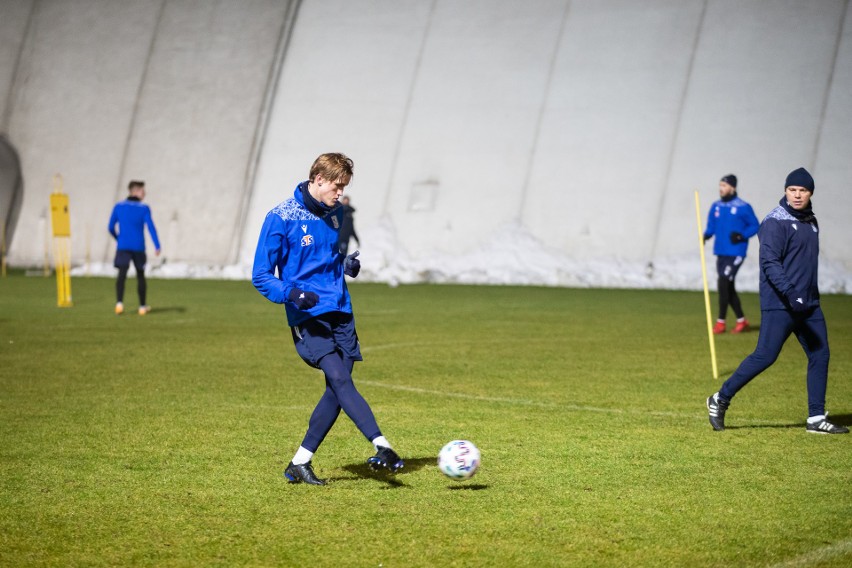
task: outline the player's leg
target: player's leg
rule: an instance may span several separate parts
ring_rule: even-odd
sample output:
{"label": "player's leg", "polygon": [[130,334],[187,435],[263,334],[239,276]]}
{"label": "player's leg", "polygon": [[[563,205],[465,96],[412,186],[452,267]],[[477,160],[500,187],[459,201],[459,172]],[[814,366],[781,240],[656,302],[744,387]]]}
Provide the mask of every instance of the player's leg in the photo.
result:
{"label": "player's leg", "polygon": [[147,258],[145,252],[135,252],[133,255],[133,263],[136,271],[137,279],[137,291],[139,299],[139,315],[145,315],[151,310],[146,301],[147,297],[147,284],[145,276],[145,266]]}
{"label": "player's leg", "polygon": [[342,409],[366,438],[371,441],[382,435],[371,408],[355,386],[351,374],[351,362],[348,367],[343,357],[338,353],[330,353],[322,358],[318,363],[325,375],[327,383],[336,397],[338,403]]}
{"label": "player's leg", "polygon": [[312,458],[340,414],[340,407],[332,389],[326,382],[326,389],[315,408],[309,420],[309,426],[301,444],[286,469],[284,474],[290,483],[304,482],[315,485],[324,485],[325,481],[318,478],[313,470],[311,463]]}
{"label": "player's leg", "polygon": [[707,404],[711,426],[716,430],[723,430],[726,411],[733,397],[754,378],[775,362],[786,340],[792,332],[794,324],[793,318],[786,310],[769,310],[763,312],[757,346],[754,352],[744,359],[733,374],[725,382],[717,393],[708,398]]}
{"label": "player's leg", "polygon": [[719,303],[719,308],[717,321],[712,331],[717,334],[724,333],[726,325],[726,318],[729,302],[729,279],[727,274],[730,270],[729,256],[717,256],[717,287]]}
{"label": "player's leg", "polygon": [[[310,417],[307,431],[300,446],[285,470],[284,474],[290,483],[304,482],[316,485],[324,485],[325,481],[318,478],[313,470],[311,463],[312,458],[339,415],[340,408],[333,390],[326,379],[326,388]],[[319,368],[317,358],[334,350],[334,345],[328,325],[318,320],[309,320],[301,325],[290,328],[296,350],[305,363],[314,368]]]}
{"label": "player's leg", "polygon": [[825,320],[821,308],[817,307],[807,318],[797,324],[794,332],[808,358],[807,383],[809,417],[807,421],[807,431],[813,433],[849,433],[848,428],[830,423],[826,418],[825,401],[827,386],[828,369],[830,354]]}
{"label": "player's leg", "polygon": [[125,291],[125,286],[131,258],[129,251],[117,250],[114,260],[114,267],[119,270],[116,282],[116,299],[115,312],[118,316],[124,312],[123,304],[123,299]]}
{"label": "player's leg", "polygon": [[[351,377],[353,362],[362,360],[353,314],[338,313],[330,316],[331,329],[335,343],[348,367],[349,382],[352,383],[352,389],[356,392],[358,397],[362,398],[355,387]],[[393,449],[388,441],[376,427],[374,433],[370,432],[371,427],[360,430],[373,445],[376,450],[376,454],[368,459],[368,464],[375,469],[385,468],[394,472],[404,467],[404,462]],[[341,400],[341,405],[347,414],[346,406]],[[340,400],[340,392],[337,396]]]}
{"label": "player's leg", "polygon": [[734,260],[730,274],[728,296],[730,305],[736,316],[737,322],[731,333],[740,333],[748,329],[749,324],[745,317],[740,298],[735,287],[735,281],[738,270],[742,266],[743,258],[738,256]]}
{"label": "player's leg", "polygon": [[332,353],[322,358],[319,362],[329,384],[334,393],[341,408],[354,423],[359,430],[374,446],[377,454],[368,459],[368,463],[375,469],[386,468],[394,472],[403,467],[405,463],[395,452],[381,433],[371,408],[355,386],[351,376],[351,363],[347,365],[347,360],[337,353]]}
{"label": "player's leg", "polygon": [[123,303],[123,298],[125,291],[125,287],[127,276],[129,270],[129,266],[124,266],[126,267],[119,268],[118,276],[116,282],[116,298],[117,304]]}
{"label": "player's leg", "polygon": [[298,464],[308,462],[319,447],[339,416],[341,409],[336,396],[327,379],[326,380],[326,388],[310,417],[307,431],[299,449],[293,461]]}

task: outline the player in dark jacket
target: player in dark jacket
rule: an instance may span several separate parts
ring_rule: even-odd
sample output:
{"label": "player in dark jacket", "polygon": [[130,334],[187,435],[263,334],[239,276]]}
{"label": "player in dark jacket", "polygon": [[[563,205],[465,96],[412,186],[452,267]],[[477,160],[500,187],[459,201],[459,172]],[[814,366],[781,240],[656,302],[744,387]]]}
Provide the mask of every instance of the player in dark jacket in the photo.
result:
{"label": "player in dark jacket", "polygon": [[261,230],[254,261],[252,281],[257,290],[270,301],[284,305],[297,353],[308,365],[322,370],[325,376],[325,390],[311,415],[304,439],[283,475],[292,483],[326,484],[314,474],[311,459],[343,410],[375,448],[376,454],[366,461],[374,469],[385,468],[394,473],[405,465],[380,431],[371,408],[356,388],[351,375],[355,362],[362,360],[350,298],[344,275],[355,278],[361,269],[357,251],[345,257],[339,253],[338,238],[344,211],[338,201],[352,177],[354,165],[346,155],[333,153],[320,155],[311,167],[308,180],[298,184],[293,196],[272,209],[267,215]]}
{"label": "player in dark jacket", "polygon": [[726,318],[728,306],[732,308],[737,318],[737,322],[731,333],[739,333],[748,329],[749,324],[745,317],[735,286],[735,278],[746,256],[749,238],[757,234],[759,223],[750,205],[737,195],[737,180],[736,175],[730,174],[721,178],[719,185],[720,199],[712,204],[704,237],[705,242],[715,235],[714,253],[717,257],[717,279],[719,302],[718,319],[712,331],[717,334],[724,333],[726,326]]}
{"label": "player in dark jacket", "polygon": [[848,428],[831,423],[826,419],[825,402],[829,356],[829,347],[825,320],[820,306],[818,284],[819,227],[811,206],[811,199],[815,185],[812,176],[802,167],[788,174],[785,185],[785,194],[778,206],[766,216],[759,229],[760,285],[761,323],[757,346],[754,352],[745,359],[717,393],[706,399],[710,422],[714,430],[725,430],[725,414],[733,397],[755,377],[774,363],[790,333],[795,334],[808,357],[807,384],[809,418],[806,427],[807,432],[826,434],[841,434],[849,432]]}
{"label": "player in dark jacket", "polygon": [[341,199],[341,203],[343,211],[343,217],[341,227],[339,233],[339,249],[341,254],[347,256],[350,241],[353,237],[360,248],[360,241],[354,226],[354,216],[355,208],[350,205],[349,197],[344,195]]}

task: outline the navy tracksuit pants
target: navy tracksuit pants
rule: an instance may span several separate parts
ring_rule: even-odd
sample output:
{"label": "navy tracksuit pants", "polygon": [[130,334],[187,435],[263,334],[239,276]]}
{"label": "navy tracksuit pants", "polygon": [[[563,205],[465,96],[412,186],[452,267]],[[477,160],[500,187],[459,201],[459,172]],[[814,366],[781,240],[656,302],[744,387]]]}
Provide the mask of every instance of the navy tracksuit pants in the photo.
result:
{"label": "navy tracksuit pants", "polygon": [[344,313],[332,312],[315,317],[291,329],[297,352],[308,365],[322,370],[325,376],[326,388],[310,417],[307,431],[301,445],[312,452],[316,451],[336,421],[342,409],[346,413],[369,442],[382,435],[371,408],[355,386],[352,377],[354,362],[362,360],[353,315]]}
{"label": "navy tracksuit pants", "polygon": [[825,400],[829,359],[829,348],[826,325],[823,313],[819,306],[809,311],[801,313],[795,313],[785,310],[767,310],[762,312],[758,342],[755,351],[743,360],[737,369],[723,385],[719,392],[720,398],[729,401],[741,389],[759,374],[774,363],[789,335],[794,333],[808,358],[807,377],[809,416],[825,415]]}

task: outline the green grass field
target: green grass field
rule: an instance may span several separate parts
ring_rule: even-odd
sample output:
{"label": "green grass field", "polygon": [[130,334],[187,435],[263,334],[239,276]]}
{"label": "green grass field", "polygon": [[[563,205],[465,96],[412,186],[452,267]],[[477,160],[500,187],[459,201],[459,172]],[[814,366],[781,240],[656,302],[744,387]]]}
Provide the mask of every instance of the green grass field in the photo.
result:
{"label": "green grass field", "polygon": [[[373,449],[343,414],[313,461],[318,475],[331,481],[326,487],[287,484],[281,473],[301,440],[311,410],[322,391],[322,377],[297,359],[281,308],[266,301],[246,282],[150,280],[150,315],[135,316],[135,281],[128,282],[129,315],[112,315],[113,280],[74,278],[72,309],[56,308],[55,280],[14,274],[0,282],[0,566],[839,566],[852,566],[852,437],[806,434],[805,356],[793,338],[775,365],[742,391],[728,412],[728,431],[712,432],[703,402],[721,384],[712,377],[702,294],[690,292],[496,287],[351,285],[365,362],[355,367],[355,382],[371,404],[384,432],[408,463],[396,477],[373,473],[363,464]],[[828,405],[837,423],[852,424],[852,296],[827,296],[823,300],[832,344]],[[459,484],[443,477],[434,465],[441,445],[455,438],[471,439],[482,451],[483,465],[475,478]],[[757,332],[716,338],[719,370],[725,378],[755,346]],[[756,295],[746,294],[743,301],[753,325],[760,321]]]}

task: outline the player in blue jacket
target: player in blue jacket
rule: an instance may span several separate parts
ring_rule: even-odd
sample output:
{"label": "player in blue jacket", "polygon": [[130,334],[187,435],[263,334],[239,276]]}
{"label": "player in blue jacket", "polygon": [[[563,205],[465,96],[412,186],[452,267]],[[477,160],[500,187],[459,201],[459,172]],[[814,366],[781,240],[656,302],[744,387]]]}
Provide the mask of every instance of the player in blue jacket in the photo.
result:
{"label": "player in blue jacket", "polygon": [[826,418],[825,403],[829,357],[829,347],[825,319],[820,306],[818,284],[819,226],[812,210],[811,199],[815,185],[812,176],[802,167],[788,174],[785,184],[785,195],[775,209],[761,223],[759,233],[761,325],[756,349],[739,366],[718,392],[706,399],[710,422],[714,430],[724,430],[725,414],[733,397],[755,377],[774,363],[790,333],[795,334],[808,359],[807,384],[809,418],[806,427],[807,433],[840,434],[849,432],[848,428],[828,422]]}
{"label": "player in blue jacket", "polygon": [[362,360],[349,294],[344,276],[356,277],[360,270],[359,251],[346,256],[339,253],[338,238],[345,210],[338,202],[353,174],[354,165],[351,159],[338,152],[320,155],[311,166],[308,179],[297,186],[293,196],[273,208],[267,215],[261,229],[253,266],[252,283],[261,294],[274,303],[284,304],[296,351],[308,365],[322,370],[325,376],[325,390],[311,416],[304,439],[284,473],[289,482],[324,485],[325,481],[318,479],[310,461],[338,417],[342,409],[366,438],[375,446],[376,454],[366,461],[374,469],[386,468],[394,473],[405,465],[380,431],[371,408],[355,386],[352,377],[354,362]]}
{"label": "player in blue jacket", "polygon": [[757,234],[759,223],[750,205],[737,195],[737,179],[735,175],[730,174],[721,178],[719,185],[720,200],[712,203],[704,236],[705,242],[715,235],[714,253],[717,257],[717,281],[719,301],[718,319],[712,331],[717,334],[725,332],[728,306],[730,305],[736,316],[737,322],[731,333],[739,333],[747,330],[749,325],[746,319],[735,286],[736,275],[746,256],[748,245],[748,239]]}
{"label": "player in blue jacket", "polygon": [[127,199],[116,204],[113,209],[108,226],[109,233],[117,240],[117,249],[113,265],[119,270],[116,286],[116,301],[115,312],[118,316],[124,312],[123,299],[127,274],[132,260],[136,270],[139,301],[138,315],[145,315],[151,310],[146,301],[147,288],[144,270],[146,261],[144,229],[146,226],[155,247],[156,255],[160,256],[161,250],[156,230],[149,207],[142,203],[146,194],[144,181],[133,180],[128,183],[129,195]]}

